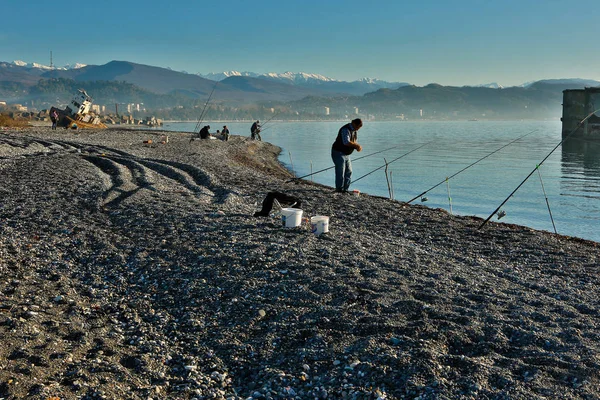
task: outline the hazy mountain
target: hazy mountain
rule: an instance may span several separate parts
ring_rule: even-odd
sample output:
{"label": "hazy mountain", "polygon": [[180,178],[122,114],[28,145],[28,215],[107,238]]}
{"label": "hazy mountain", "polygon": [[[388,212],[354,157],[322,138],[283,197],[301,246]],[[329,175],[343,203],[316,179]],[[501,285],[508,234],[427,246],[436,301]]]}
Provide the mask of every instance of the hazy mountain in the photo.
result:
{"label": "hazy mountain", "polygon": [[28,87],[36,84],[40,78],[39,79],[39,75],[34,74],[30,72],[26,69],[21,67],[15,67],[8,64],[0,62],[0,82],[6,85],[12,84],[15,85],[23,85],[24,87]]}
{"label": "hazy mountain", "polygon": [[466,85],[463,87],[482,87],[486,88],[501,89],[505,87],[495,82],[491,82],[491,83],[475,85]]}
{"label": "hazy mountain", "polygon": [[573,86],[575,85],[581,87],[595,87],[600,86],[600,82],[595,80],[576,78],[564,78],[562,79],[550,79],[528,82],[521,85],[521,87],[529,87],[536,84],[545,84],[554,85]]}
{"label": "hazy mountain", "polygon": [[364,78],[360,80],[349,82],[337,80],[332,78],[316,74],[286,72],[282,74],[271,73],[261,75],[257,78],[288,83],[297,86],[318,89],[330,94],[339,94],[362,95],[369,92],[375,91],[382,88],[396,88],[409,84],[402,82],[388,82],[376,79],[368,78]]}
{"label": "hazy mountain", "polygon": [[324,95],[323,91],[316,89],[309,89],[276,82],[267,82],[258,78],[243,76],[232,76],[217,82],[196,75],[179,72],[164,68],[144,65],[123,61],[112,61],[104,65],[98,66],[87,66],[83,68],[57,71],[53,70],[45,72],[41,77],[48,78],[68,78],[79,82],[90,81],[120,81],[130,83],[146,90],[160,94],[182,94],[192,98],[207,98],[214,91],[213,101],[255,102],[262,101],[284,101],[295,100],[310,95]]}
{"label": "hazy mountain", "polygon": [[98,66],[92,65],[55,68],[19,62],[0,62],[0,100],[31,105],[40,108],[68,99],[78,87],[86,88],[98,103],[110,104],[134,102],[161,109],[202,106],[211,95],[211,105],[221,108],[226,118],[226,108],[261,104],[265,107],[288,107],[291,116],[301,116],[317,118],[324,116],[325,107],[330,110],[329,118],[344,118],[348,115],[355,115],[357,108],[360,115],[372,115],[378,119],[402,117],[411,118],[424,118],[450,119],[473,118],[558,118],[561,114],[562,91],[600,85],[599,81],[584,79],[555,79],[536,81],[520,87],[503,88],[495,83],[477,86],[452,87],[433,84],[422,87],[367,78],[351,82],[346,82],[316,74],[286,72],[282,74],[271,73],[255,76],[250,72],[227,71],[223,80],[210,80],[198,75],[124,61],[114,61]]}
{"label": "hazy mountain", "polygon": [[182,89],[200,96],[207,95],[213,88],[214,82],[196,75],[183,73],[164,68],[145,65],[124,61],[112,61],[106,64],[98,66],[90,65],[78,69],[62,70],[51,70],[44,73],[41,77],[48,78],[65,78],[72,79],[79,82],[88,81],[122,81],[133,84],[139,87],[156,93],[163,94]]}
{"label": "hazy mountain", "polygon": [[317,95],[322,96],[327,95],[327,93],[316,88],[308,88],[295,86],[285,83],[267,80],[246,76],[232,76],[218,83],[215,95],[217,99],[224,98],[239,101],[246,102],[250,100],[254,102],[271,101],[278,101],[282,102],[301,99],[307,96],[313,96]]}
{"label": "hazy mountain", "polygon": [[342,81],[319,74],[300,72],[292,72],[259,74],[251,72],[228,71],[220,73],[212,73],[204,75],[199,75],[206,78],[220,81],[229,77],[236,76],[255,77],[261,79],[283,83],[295,86],[318,90],[319,93],[360,95],[383,88],[396,88],[410,84],[403,82],[389,82],[372,78],[365,78],[355,81],[350,82]]}
{"label": "hazy mountain", "polygon": [[424,87],[404,86],[397,89],[383,89],[360,96],[325,98],[306,98],[293,103],[293,107],[305,113],[323,114],[324,106],[332,113],[341,113],[345,116],[355,115],[357,108],[360,116],[371,115],[376,119],[402,118],[412,120],[421,119],[558,119],[562,114],[563,89],[581,89],[596,81],[584,80],[552,80],[536,82],[528,87],[491,88],[466,86],[460,87],[443,86],[438,84],[430,84]]}

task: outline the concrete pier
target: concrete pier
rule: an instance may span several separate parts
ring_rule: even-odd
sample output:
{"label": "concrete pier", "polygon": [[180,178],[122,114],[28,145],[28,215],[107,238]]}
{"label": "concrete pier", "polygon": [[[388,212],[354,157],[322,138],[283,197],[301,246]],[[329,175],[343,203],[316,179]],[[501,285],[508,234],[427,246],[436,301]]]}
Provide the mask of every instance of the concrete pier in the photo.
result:
{"label": "concrete pier", "polygon": [[[570,136],[585,139],[600,140],[600,87],[586,88],[582,89],[568,89],[563,91],[563,115],[561,119],[562,123],[562,137]],[[580,126],[578,126],[580,122],[588,116],[593,112],[595,113]]]}

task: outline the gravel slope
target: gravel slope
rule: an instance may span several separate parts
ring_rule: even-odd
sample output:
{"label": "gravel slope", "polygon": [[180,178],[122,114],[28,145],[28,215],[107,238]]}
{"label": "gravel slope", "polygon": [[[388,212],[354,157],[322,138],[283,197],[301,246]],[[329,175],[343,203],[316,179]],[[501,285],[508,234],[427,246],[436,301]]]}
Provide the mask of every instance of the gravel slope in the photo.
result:
{"label": "gravel slope", "polygon": [[[230,142],[190,140],[189,133],[117,130],[73,132],[40,127],[0,131],[0,398],[121,399],[205,398],[308,399],[600,399],[599,243],[493,222],[479,231],[480,218],[450,216],[446,211],[411,206],[368,195],[357,197],[332,193],[332,189],[307,182],[289,183],[290,174],[277,163],[278,147],[234,136]],[[277,190],[302,198],[304,215],[330,215],[330,232],[316,237],[307,226],[286,230],[275,217],[253,218],[267,192]],[[169,143],[161,144],[161,135],[169,135]]]}

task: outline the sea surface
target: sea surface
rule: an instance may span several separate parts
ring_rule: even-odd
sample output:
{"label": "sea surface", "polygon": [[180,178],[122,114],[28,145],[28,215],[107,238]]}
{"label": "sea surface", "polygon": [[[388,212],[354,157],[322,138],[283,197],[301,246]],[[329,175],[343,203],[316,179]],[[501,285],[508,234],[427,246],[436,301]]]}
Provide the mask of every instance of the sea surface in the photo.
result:
{"label": "sea surface", "polygon": [[[443,208],[457,215],[472,215],[493,221],[518,224],[538,229],[600,242],[600,142],[569,139],[561,145],[561,121],[478,121],[424,122],[420,121],[367,122],[359,132],[358,141],[363,147],[363,151],[353,153],[353,183],[351,187],[365,193],[389,197],[391,192],[396,201],[410,201],[433,208]],[[263,139],[282,148],[280,160],[299,177],[327,169],[304,178],[330,186],[334,186],[334,172],[330,154],[331,145],[344,122],[291,122],[267,121],[261,134]],[[228,123],[231,134],[249,136],[251,123]],[[195,123],[166,123],[163,129],[175,131],[194,132]],[[202,124],[210,124],[213,132],[225,123],[206,121]]]}

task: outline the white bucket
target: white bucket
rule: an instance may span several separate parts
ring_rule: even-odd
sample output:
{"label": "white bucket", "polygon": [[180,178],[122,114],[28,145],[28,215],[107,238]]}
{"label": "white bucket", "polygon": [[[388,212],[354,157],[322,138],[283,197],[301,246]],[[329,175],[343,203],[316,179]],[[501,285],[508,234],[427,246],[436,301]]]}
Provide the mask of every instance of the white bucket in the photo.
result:
{"label": "white bucket", "polygon": [[356,189],[355,189],[351,192],[353,192],[353,195],[358,197],[359,195],[360,197],[360,190]]}
{"label": "white bucket", "polygon": [[301,226],[301,222],[303,210],[294,208],[282,208],[281,211],[282,223],[283,227],[290,228]]}
{"label": "white bucket", "polygon": [[311,217],[311,229],[312,233],[319,235],[319,234],[328,232],[329,222],[329,217],[327,216],[313,216],[315,217]]}

